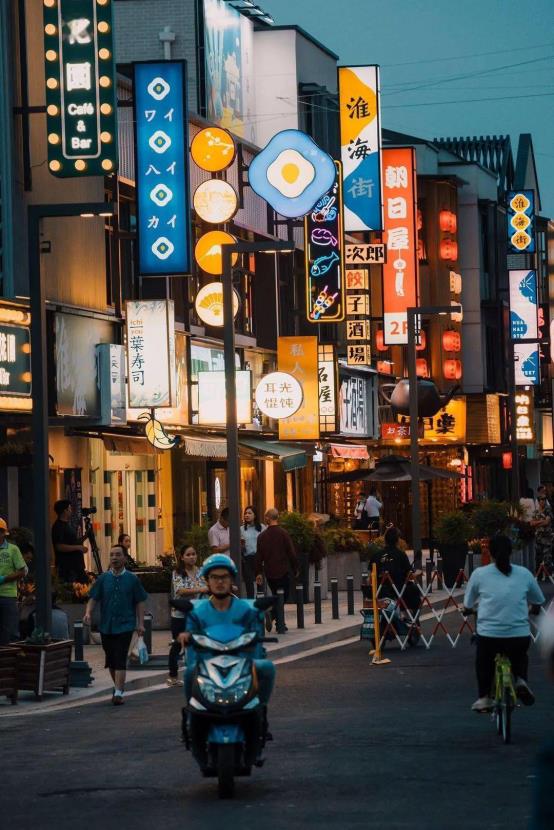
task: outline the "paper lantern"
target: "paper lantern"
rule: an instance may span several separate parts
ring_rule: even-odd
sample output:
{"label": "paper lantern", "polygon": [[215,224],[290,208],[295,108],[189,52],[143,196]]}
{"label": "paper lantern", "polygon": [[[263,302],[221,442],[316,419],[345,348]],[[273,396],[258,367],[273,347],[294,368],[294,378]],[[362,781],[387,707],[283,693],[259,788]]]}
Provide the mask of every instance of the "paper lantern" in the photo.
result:
{"label": "paper lantern", "polygon": [[445,330],[442,334],[442,345],[444,350],[451,352],[461,352],[461,337],[459,332],[454,330]]}
{"label": "paper lantern", "polygon": [[377,330],[375,337],[375,343],[377,351],[388,351],[388,346],[384,342],[384,334],[383,330]]}
{"label": "paper lantern", "polygon": [[428,368],[426,359],[422,358],[416,359],[416,373],[418,377],[428,377]]}
{"label": "paper lantern", "polygon": [[448,210],[444,210],[439,212],[439,226],[441,231],[451,233],[456,233],[457,227],[457,219],[456,214]]}
{"label": "paper lantern", "polygon": [[421,351],[425,350],[426,346],[426,335],[424,331],[420,331],[419,334],[419,340],[420,340],[419,344],[416,344],[416,351]]}
{"label": "paper lantern", "polygon": [[440,244],[440,255],[441,259],[451,261],[456,261],[458,257],[458,247],[456,242],[452,240],[443,240]]}
{"label": "paper lantern", "polygon": [[512,469],[512,453],[510,452],[503,452],[502,455],[502,463],[503,469],[508,470]]}
{"label": "paper lantern", "polygon": [[462,375],[462,361],[455,359],[447,359],[443,361],[443,375],[445,379],[450,380],[457,380],[461,379]]}

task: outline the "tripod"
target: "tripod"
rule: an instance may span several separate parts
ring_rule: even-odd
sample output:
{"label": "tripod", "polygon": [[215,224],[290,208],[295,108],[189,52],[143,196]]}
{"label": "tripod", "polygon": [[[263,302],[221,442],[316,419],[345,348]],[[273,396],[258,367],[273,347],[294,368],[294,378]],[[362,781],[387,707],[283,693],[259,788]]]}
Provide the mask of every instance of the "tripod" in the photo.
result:
{"label": "tripod", "polygon": [[96,540],[92,523],[90,516],[83,516],[84,524],[84,530],[83,541],[88,540],[90,544],[91,551],[98,574],[101,574],[103,571],[101,563],[100,552]]}

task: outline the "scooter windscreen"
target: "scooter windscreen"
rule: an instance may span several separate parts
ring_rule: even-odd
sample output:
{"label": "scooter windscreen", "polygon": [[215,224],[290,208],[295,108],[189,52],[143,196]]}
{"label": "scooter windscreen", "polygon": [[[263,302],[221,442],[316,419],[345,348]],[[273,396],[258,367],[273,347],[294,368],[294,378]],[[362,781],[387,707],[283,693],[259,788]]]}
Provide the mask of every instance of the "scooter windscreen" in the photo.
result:
{"label": "scooter windscreen", "polygon": [[192,637],[194,644],[202,648],[220,651],[229,651],[250,645],[255,640],[257,636],[256,632],[244,632],[244,627],[230,623],[215,625],[207,628],[204,634],[193,634]]}

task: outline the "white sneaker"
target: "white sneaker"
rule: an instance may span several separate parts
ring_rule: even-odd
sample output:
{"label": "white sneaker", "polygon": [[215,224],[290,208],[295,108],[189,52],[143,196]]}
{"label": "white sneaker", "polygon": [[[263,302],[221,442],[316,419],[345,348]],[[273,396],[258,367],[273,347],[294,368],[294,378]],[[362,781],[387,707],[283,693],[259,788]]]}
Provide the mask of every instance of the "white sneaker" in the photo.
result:
{"label": "white sneaker", "polygon": [[535,701],[535,697],[533,693],[524,679],[517,677],[515,683],[515,689],[517,698],[521,701],[524,705],[529,706],[533,705]]}
{"label": "white sneaker", "polygon": [[474,711],[478,713],[484,713],[490,711],[494,705],[494,701],[489,697],[483,697],[477,699],[473,704],[471,708],[473,712]]}
{"label": "white sneaker", "polygon": [[183,686],[183,681],[177,678],[169,677],[168,677],[166,681],[166,685],[169,687],[179,687]]}

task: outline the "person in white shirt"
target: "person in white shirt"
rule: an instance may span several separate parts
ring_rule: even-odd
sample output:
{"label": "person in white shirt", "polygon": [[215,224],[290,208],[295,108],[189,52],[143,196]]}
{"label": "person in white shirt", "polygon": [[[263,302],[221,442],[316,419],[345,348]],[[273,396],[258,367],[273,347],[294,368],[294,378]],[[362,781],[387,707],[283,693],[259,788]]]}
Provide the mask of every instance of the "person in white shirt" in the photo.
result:
{"label": "person in white shirt", "polygon": [[220,513],[219,520],[208,530],[208,539],[212,554],[219,553],[229,554],[230,548],[229,523],[229,508],[223,508]]}
{"label": "person in white shirt", "polygon": [[526,488],[525,495],[520,498],[519,502],[522,512],[522,520],[529,523],[533,518],[536,507],[533,491],[531,488]]}
{"label": "person in white shirt", "polygon": [[378,530],[380,522],[380,512],[383,506],[382,502],[377,497],[377,492],[375,488],[372,488],[366,501],[364,510],[369,520],[368,526],[370,530]]}
{"label": "person in white shirt", "polygon": [[368,525],[368,518],[365,512],[365,506],[367,499],[367,497],[363,490],[358,495],[354,513],[354,529],[367,529]]}

